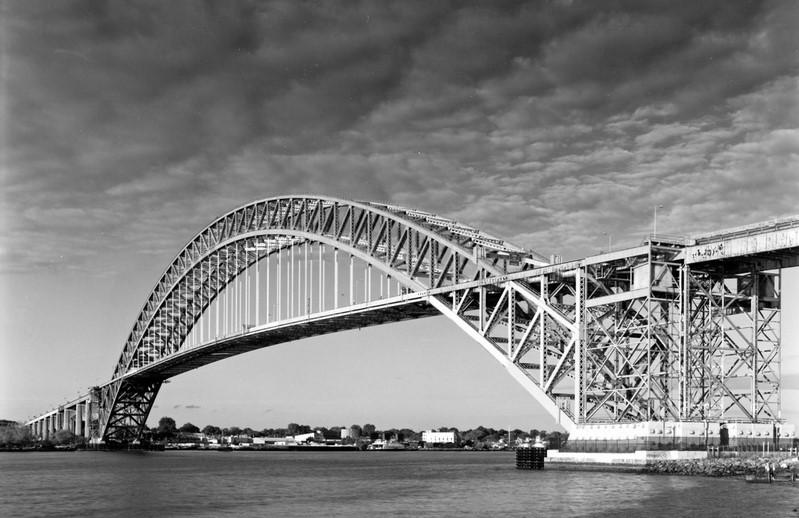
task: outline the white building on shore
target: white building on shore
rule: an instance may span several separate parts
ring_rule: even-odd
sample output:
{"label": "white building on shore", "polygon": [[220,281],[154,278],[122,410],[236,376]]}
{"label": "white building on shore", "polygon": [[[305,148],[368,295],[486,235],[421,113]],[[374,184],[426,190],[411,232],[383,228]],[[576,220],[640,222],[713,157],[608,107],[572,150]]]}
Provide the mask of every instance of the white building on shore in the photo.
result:
{"label": "white building on shore", "polygon": [[447,444],[449,443],[456,444],[457,440],[456,432],[452,431],[441,432],[432,430],[422,432],[422,441],[426,444]]}

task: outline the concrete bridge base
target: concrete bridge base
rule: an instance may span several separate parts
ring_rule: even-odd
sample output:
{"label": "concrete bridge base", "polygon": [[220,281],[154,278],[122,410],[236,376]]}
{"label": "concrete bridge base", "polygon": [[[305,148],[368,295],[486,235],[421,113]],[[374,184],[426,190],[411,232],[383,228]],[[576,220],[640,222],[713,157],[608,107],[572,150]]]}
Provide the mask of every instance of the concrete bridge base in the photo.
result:
{"label": "concrete bridge base", "polygon": [[689,451],[667,450],[657,451],[639,450],[629,453],[591,452],[579,452],[552,450],[548,450],[546,460],[547,464],[585,464],[608,465],[622,465],[643,466],[664,460],[683,460],[706,459],[708,455],[706,451]]}
{"label": "concrete bridge base", "polygon": [[569,433],[568,448],[569,452],[600,453],[620,453],[629,454],[639,451],[661,452],[666,451],[706,451],[710,449],[733,449],[768,452],[793,447],[797,436],[795,424],[775,422],[754,423],[707,421],[653,421],[633,423],[601,424],[579,424]]}

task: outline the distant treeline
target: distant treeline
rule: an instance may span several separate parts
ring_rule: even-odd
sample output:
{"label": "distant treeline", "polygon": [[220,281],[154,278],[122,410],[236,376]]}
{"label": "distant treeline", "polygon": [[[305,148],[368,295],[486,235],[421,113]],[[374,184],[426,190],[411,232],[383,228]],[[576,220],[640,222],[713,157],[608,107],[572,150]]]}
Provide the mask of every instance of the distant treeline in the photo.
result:
{"label": "distant treeline", "polygon": [[79,446],[86,443],[86,439],[66,430],[59,430],[47,440],[40,441],[34,436],[28,427],[21,423],[7,420],[0,420],[0,450],[11,450],[35,447],[41,447],[48,448],[58,446]]}
{"label": "distant treeline", "polygon": [[[153,440],[172,440],[188,434],[202,433],[210,437],[233,436],[266,437],[285,437],[317,432],[329,439],[338,439],[342,437],[342,430],[347,430],[345,436],[353,440],[374,440],[380,438],[414,442],[422,441],[422,432],[407,428],[399,428],[379,429],[373,424],[368,423],[363,425],[354,424],[348,427],[338,426],[327,427],[290,423],[286,428],[266,428],[259,430],[248,427],[219,427],[211,424],[201,428],[189,422],[177,428],[175,420],[170,417],[162,417],[157,426],[150,429],[149,433]],[[479,426],[473,429],[462,430],[452,427],[438,427],[436,431],[454,431],[461,444],[476,447],[509,440],[508,430]],[[526,431],[514,428],[510,433],[510,440],[533,440],[540,437],[556,447],[565,442],[568,434],[564,432],[533,429]]]}
{"label": "distant treeline", "polygon": [[[294,436],[313,432],[318,433],[328,439],[341,439],[343,429],[348,432],[344,435],[349,441],[385,439],[394,439],[399,441],[418,442],[422,440],[422,432],[407,428],[393,428],[380,430],[373,424],[325,427],[291,423],[286,428],[266,428],[258,430],[248,427],[220,427],[213,425],[207,425],[201,429],[188,421],[179,428],[171,417],[162,417],[157,425],[144,431],[145,439],[157,441],[176,440],[193,434],[202,433],[210,437],[233,436],[266,437],[281,437]],[[479,426],[473,429],[462,430],[452,427],[439,427],[435,431],[453,431],[462,445],[478,448],[502,441],[533,440],[539,436],[556,448],[566,441],[568,433],[534,429],[527,431],[516,429],[510,431],[510,438],[507,429],[496,429],[489,427]],[[28,447],[36,445],[80,445],[85,443],[85,439],[65,430],[59,430],[46,441],[38,441],[24,424],[7,420],[0,420],[0,449],[10,449]]]}

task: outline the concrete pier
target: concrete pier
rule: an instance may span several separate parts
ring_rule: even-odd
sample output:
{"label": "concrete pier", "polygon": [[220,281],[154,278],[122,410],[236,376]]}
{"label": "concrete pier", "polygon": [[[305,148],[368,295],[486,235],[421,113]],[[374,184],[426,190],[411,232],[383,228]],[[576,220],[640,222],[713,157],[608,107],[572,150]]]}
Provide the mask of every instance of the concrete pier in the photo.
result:
{"label": "concrete pier", "polygon": [[640,450],[628,453],[598,452],[579,452],[552,450],[548,450],[546,462],[553,464],[588,464],[611,465],[633,465],[642,466],[663,460],[685,460],[704,459],[708,458],[707,451],[679,451],[675,450],[655,451]]}
{"label": "concrete pier", "polygon": [[578,425],[570,433],[568,447],[570,455],[576,453],[631,454],[638,451],[706,451],[710,448],[739,448],[767,452],[791,446],[796,436],[796,425],[785,423],[753,423],[710,421],[676,421],[666,420],[634,423],[596,424]]}
{"label": "concrete pier", "polygon": [[57,431],[66,430],[80,437],[91,438],[92,405],[89,396],[84,396],[65,404],[27,423],[32,435],[41,440],[53,440]]}
{"label": "concrete pier", "polygon": [[82,436],[84,432],[84,419],[83,415],[85,411],[83,403],[77,403],[76,407],[75,422],[75,432],[77,436]]}

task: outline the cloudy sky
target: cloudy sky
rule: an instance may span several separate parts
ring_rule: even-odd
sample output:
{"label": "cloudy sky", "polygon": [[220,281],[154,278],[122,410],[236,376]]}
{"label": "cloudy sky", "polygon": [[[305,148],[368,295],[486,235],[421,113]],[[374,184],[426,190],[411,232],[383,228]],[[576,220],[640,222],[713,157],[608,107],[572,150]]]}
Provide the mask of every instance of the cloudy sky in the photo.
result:
{"label": "cloudy sky", "polygon": [[[795,2],[570,2],[297,2],[7,1],[0,3],[1,32],[0,91],[2,206],[0,212],[0,418],[27,418],[108,379],[135,316],[160,273],[186,242],[217,215],[251,200],[282,194],[313,193],[407,205],[445,215],[540,252],[575,259],[595,252],[608,244],[636,244],[651,229],[656,205],[660,233],[686,234],[799,213],[799,5]],[[399,333],[389,327],[273,348],[181,376],[163,389],[155,413],[198,424],[284,426],[289,420],[328,425],[372,421],[379,426],[528,426],[551,422],[475,344],[466,343],[454,327],[433,318],[412,342],[381,346]],[[799,345],[785,343],[786,391],[799,399]],[[289,379],[281,372],[298,361],[299,350],[328,362]],[[319,391],[337,393],[332,402],[319,404]],[[364,396],[380,385],[382,400]],[[371,366],[351,367],[368,356]],[[427,357],[422,366],[406,358]]]}

